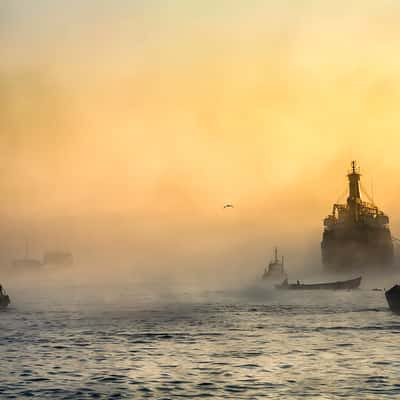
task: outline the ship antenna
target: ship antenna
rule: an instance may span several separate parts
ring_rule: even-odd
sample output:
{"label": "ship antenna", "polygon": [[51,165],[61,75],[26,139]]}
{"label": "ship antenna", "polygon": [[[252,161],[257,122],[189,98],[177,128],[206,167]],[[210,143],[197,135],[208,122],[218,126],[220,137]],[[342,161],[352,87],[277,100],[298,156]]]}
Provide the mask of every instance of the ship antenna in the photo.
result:
{"label": "ship antenna", "polygon": [[353,217],[356,222],[358,221],[359,213],[359,203],[361,199],[360,192],[360,174],[357,170],[356,166],[356,162],[354,159],[351,163],[351,171],[348,175],[349,183],[349,196],[347,201],[350,213]]}

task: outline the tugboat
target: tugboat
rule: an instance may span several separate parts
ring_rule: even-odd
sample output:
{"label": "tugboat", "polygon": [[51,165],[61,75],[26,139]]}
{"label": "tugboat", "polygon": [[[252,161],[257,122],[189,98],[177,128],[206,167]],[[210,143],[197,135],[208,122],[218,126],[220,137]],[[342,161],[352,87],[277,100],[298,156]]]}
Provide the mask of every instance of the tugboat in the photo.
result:
{"label": "tugboat", "polygon": [[321,244],[322,260],[324,267],[330,271],[341,271],[352,272],[363,270],[378,271],[385,267],[393,266],[394,252],[392,238],[389,226],[389,217],[375,205],[372,198],[363,189],[363,193],[370,202],[362,201],[361,194],[362,186],[360,182],[360,172],[355,161],[352,161],[350,170],[347,176],[349,183],[348,195],[346,204],[334,204],[332,213],[324,221],[324,230]]}
{"label": "tugboat", "polygon": [[6,308],[10,303],[10,299],[8,294],[5,291],[2,286],[1,284],[0,287],[0,309]]}
{"label": "tugboat", "polygon": [[282,280],[287,279],[287,275],[285,271],[284,270],[284,259],[283,255],[280,261],[278,258],[278,251],[276,246],[274,249],[274,259],[269,263],[268,268],[269,269],[265,268],[262,278],[263,280],[276,281],[282,282]]}
{"label": "tugboat", "polygon": [[396,284],[395,286],[385,292],[385,296],[387,300],[389,306],[392,312],[397,313],[395,314],[400,314],[400,286]]}

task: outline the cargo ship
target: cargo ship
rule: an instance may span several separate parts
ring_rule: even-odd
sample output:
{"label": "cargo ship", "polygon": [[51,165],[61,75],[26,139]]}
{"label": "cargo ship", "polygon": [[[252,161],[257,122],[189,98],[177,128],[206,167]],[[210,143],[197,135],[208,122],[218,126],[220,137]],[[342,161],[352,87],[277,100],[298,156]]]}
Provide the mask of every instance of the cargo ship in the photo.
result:
{"label": "cargo ship", "polygon": [[389,227],[389,217],[375,205],[373,201],[367,193],[363,191],[370,202],[363,201],[361,197],[360,171],[354,160],[348,175],[348,195],[346,204],[334,204],[332,213],[324,219],[324,230],[321,244],[322,262],[326,270],[337,271],[365,270],[378,271],[385,267],[393,266],[394,252],[391,233]]}

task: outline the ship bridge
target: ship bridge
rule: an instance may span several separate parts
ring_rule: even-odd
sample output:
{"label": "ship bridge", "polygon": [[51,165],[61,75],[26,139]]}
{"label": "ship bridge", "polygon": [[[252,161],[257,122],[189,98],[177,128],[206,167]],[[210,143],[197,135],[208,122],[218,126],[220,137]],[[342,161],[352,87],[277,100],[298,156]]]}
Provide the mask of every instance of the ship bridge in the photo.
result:
{"label": "ship bridge", "polygon": [[[334,204],[332,212],[324,221],[324,224],[327,229],[333,228],[333,225],[340,224],[365,224],[379,226],[386,226],[389,222],[388,216],[381,211],[375,204],[373,200],[364,189],[361,185],[360,178],[361,176],[359,168],[354,160],[351,164],[351,169],[348,174],[348,195],[346,204]],[[363,201],[361,197],[361,191],[366,196],[369,202]]]}

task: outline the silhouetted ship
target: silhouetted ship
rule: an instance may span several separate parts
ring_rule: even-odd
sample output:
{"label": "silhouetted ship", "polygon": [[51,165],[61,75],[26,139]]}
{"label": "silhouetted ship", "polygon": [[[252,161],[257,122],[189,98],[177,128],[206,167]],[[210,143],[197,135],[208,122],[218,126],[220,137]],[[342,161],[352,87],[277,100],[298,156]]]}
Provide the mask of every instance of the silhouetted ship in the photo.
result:
{"label": "silhouetted ship", "polygon": [[282,255],[281,262],[278,258],[278,252],[276,247],[275,246],[274,253],[274,259],[269,263],[268,268],[269,269],[265,268],[262,278],[263,280],[276,281],[280,281],[281,283],[282,279],[288,278],[287,277],[287,275],[284,270],[284,258]]}
{"label": "silhouetted ship", "polygon": [[287,279],[279,285],[274,286],[278,289],[291,290],[350,290],[359,288],[362,279],[363,278],[359,277],[354,279],[343,281],[330,282],[326,283],[305,284],[298,281],[294,284],[289,284]]}
{"label": "silhouetted ship", "polygon": [[360,193],[360,174],[354,160],[351,165],[351,170],[348,175],[349,185],[349,193],[346,204],[334,204],[332,214],[325,218],[323,237],[321,244],[322,261],[326,269],[334,271],[346,271],[353,269],[363,269],[378,270],[382,267],[392,265],[394,254],[392,239],[388,224],[390,219],[369,199],[370,203],[362,201]]}
{"label": "silhouetted ship", "polygon": [[23,271],[21,270],[32,271],[37,270],[42,267],[69,267],[73,265],[74,261],[72,254],[70,252],[62,251],[52,251],[45,253],[42,260],[30,257],[29,252],[29,242],[26,238],[25,245],[25,254],[23,258],[16,259],[12,261],[12,267],[14,271]]}

